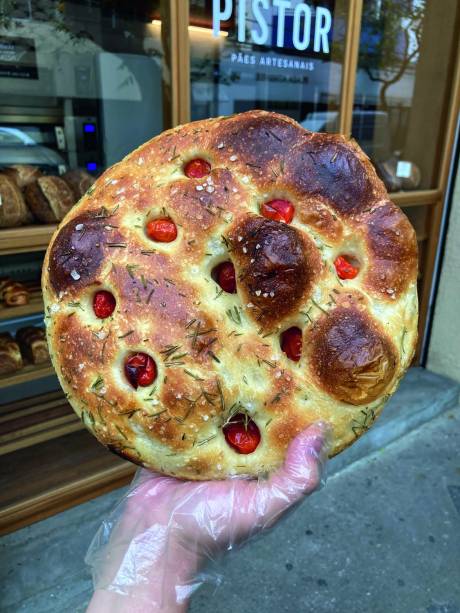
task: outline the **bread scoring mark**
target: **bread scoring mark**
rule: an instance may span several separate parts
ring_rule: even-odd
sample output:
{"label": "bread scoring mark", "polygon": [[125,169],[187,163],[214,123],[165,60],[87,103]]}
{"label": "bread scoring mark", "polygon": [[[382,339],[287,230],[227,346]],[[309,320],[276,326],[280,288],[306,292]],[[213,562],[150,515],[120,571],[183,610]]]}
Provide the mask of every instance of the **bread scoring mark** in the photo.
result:
{"label": "bread scoring mark", "polygon": [[377,291],[380,297],[390,300],[395,300],[410,284],[415,282],[417,273],[418,249],[415,231],[405,215],[396,205],[389,201],[381,206],[372,210],[361,217],[360,222],[365,228],[372,266],[369,267],[365,280],[365,284],[370,290]]}
{"label": "bread scoring mark", "polygon": [[[106,233],[104,226],[107,222],[104,218],[99,218],[86,213],[74,218],[61,228],[51,248],[49,260],[49,279],[56,295],[71,289],[78,290],[95,281],[99,270],[104,259],[104,251],[103,246],[105,241]],[[111,233],[110,240],[117,241],[121,238]]]}
{"label": "bread scoring mark", "polygon": [[369,315],[353,307],[347,308],[339,306],[321,317],[307,333],[305,341],[309,354],[310,369],[321,387],[334,397],[349,404],[360,405],[374,401],[384,393],[394,378],[397,361],[397,353],[392,343]]}
{"label": "bread scoring mark", "polygon": [[312,240],[293,227],[258,216],[248,215],[240,219],[229,235],[237,264],[237,286],[242,290],[248,313],[262,325],[270,327],[280,322],[297,308],[312,289],[313,282],[321,272],[321,260],[317,249]]}

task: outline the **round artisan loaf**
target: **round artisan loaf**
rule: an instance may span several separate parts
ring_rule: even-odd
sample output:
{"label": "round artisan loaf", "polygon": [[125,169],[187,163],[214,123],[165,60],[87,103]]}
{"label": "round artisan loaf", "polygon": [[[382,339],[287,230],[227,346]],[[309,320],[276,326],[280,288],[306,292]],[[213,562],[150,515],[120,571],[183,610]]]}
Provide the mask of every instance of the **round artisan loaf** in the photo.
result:
{"label": "round artisan loaf", "polygon": [[414,230],[401,210],[390,201],[369,160],[354,141],[339,135],[311,133],[286,116],[259,111],[189,123],[161,134],[106,171],[65,218],[50,243],[42,273],[49,347],[58,376],[72,406],[95,436],[112,451],[149,469],[189,479],[215,479],[237,474],[256,475],[279,467],[291,438],[316,420],[328,421],[333,427],[331,456],[346,448],[371,426],[412,360],[417,335],[417,245]]}

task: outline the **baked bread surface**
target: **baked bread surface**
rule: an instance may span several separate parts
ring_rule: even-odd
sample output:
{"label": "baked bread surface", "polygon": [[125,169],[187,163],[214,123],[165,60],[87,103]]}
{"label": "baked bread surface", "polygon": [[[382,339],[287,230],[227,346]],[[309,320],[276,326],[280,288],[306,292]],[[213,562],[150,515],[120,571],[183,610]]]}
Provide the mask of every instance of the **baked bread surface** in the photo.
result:
{"label": "baked bread surface", "polygon": [[[48,339],[52,360],[68,399],[85,424],[109,450],[153,470],[190,479],[222,478],[234,474],[256,475],[279,467],[291,438],[314,421],[328,421],[333,427],[331,456],[352,443],[371,426],[411,362],[416,342],[417,318],[417,245],[414,230],[401,210],[391,202],[367,157],[355,142],[339,135],[311,133],[287,117],[259,110],[238,115],[196,122],[177,127],[144,144],[118,164],[107,170],[60,224],[47,251],[42,275]],[[261,441],[253,453],[239,454],[227,442],[222,428],[236,412],[248,416],[260,429]],[[134,389],[124,375],[123,362],[131,352],[145,352],[155,360],[158,375],[151,386]],[[149,219],[170,217],[179,229],[176,241],[160,244],[149,239],[144,228]],[[276,198],[286,198],[295,205],[295,216],[289,225],[260,216],[260,205]],[[302,330],[302,357],[292,362],[280,348],[280,333],[294,325]],[[236,268],[237,294],[224,293],[211,275],[217,264],[231,260]],[[108,290],[117,298],[112,316],[98,320],[91,305],[95,291]],[[351,254],[360,265],[355,279],[339,280],[333,263],[340,254]],[[184,175],[184,164],[199,157],[211,165],[211,174],[197,180]]]}

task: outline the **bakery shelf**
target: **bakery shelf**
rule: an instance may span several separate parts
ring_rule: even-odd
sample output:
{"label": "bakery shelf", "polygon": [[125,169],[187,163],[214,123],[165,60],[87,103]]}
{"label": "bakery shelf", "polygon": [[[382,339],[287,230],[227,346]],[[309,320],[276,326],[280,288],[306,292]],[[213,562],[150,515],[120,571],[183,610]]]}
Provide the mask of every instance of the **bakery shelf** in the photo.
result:
{"label": "bakery shelf", "polygon": [[40,365],[34,365],[30,364],[25,366],[20,370],[14,373],[0,376],[0,389],[3,388],[28,382],[55,374],[55,372],[50,362]]}
{"label": "bakery shelf", "polygon": [[58,391],[11,403],[7,406],[0,407],[0,456],[33,445],[82,429],[83,425],[68,403],[63,393]]}
{"label": "bakery shelf", "polygon": [[112,454],[108,451],[90,434],[84,429],[73,433],[5,455],[0,464],[0,534],[4,534],[57,513],[126,484],[132,479],[136,467]]}
{"label": "bakery shelf", "polygon": [[391,200],[403,208],[407,207],[425,205],[434,205],[441,200],[442,191],[438,189],[434,189],[430,190],[424,190],[393,192],[389,194]]}
{"label": "bakery shelf", "polygon": [[43,312],[44,307],[43,302],[42,293],[40,289],[36,289],[32,291],[31,290],[29,302],[25,305],[10,307],[5,306],[0,303],[0,321]]}
{"label": "bakery shelf", "polygon": [[38,251],[46,249],[51,237],[57,226],[53,224],[49,225],[38,225],[25,226],[16,228],[10,228],[0,229],[0,255]]}

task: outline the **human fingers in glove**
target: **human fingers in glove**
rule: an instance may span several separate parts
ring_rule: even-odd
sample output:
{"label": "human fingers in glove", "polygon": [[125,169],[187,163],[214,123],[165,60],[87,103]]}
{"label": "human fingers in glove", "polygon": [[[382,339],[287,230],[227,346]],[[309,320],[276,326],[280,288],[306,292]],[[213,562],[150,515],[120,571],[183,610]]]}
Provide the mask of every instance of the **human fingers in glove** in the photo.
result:
{"label": "human fingers in glove", "polygon": [[165,611],[174,612],[185,611],[190,594],[203,582],[198,575],[199,570],[205,560],[214,558],[219,551],[231,548],[270,526],[289,509],[318,487],[326,456],[326,425],[315,424],[298,435],[289,446],[284,465],[267,480],[230,479],[223,481],[186,481],[142,471],[121,507],[121,514],[114,524],[104,523],[92,546],[88,561],[93,568],[94,581],[96,589],[88,609],[90,613],[126,611],[135,612]]}

